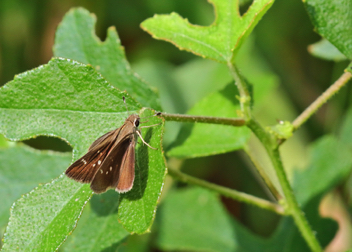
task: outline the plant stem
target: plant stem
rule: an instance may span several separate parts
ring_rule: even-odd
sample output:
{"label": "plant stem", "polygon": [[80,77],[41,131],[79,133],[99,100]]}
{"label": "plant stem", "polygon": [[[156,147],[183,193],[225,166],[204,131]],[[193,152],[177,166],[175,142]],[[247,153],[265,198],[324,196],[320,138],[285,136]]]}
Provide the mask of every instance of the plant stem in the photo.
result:
{"label": "plant stem", "polygon": [[202,123],[219,124],[237,126],[244,126],[245,124],[245,120],[241,118],[231,118],[219,117],[199,116],[192,115],[176,114],[172,114],[157,112],[159,113],[156,113],[157,116],[162,117],[167,121],[188,122],[198,122]]}
{"label": "plant stem", "polygon": [[295,119],[292,124],[294,128],[295,131],[312,116],[323,104],[335,94],[350,80],[352,76],[350,72],[344,72],[346,73],[342,74],[340,78],[333,84],[320,96]]}
{"label": "plant stem", "polygon": [[278,146],[276,137],[267,132],[251,115],[250,96],[247,83],[240,76],[239,72],[233,64],[229,62],[228,65],[230,71],[235,81],[241,96],[240,100],[243,116],[246,120],[246,124],[259,139],[265,148],[272,162],[284,194],[287,206],[286,209],[293,218],[304,239],[305,239],[312,251],[322,251],[321,247],[303,213],[299,207],[288,180],[285,172],[278,149]]}
{"label": "plant stem", "polygon": [[251,118],[251,108],[250,106],[251,98],[249,90],[247,83],[243,79],[235,65],[234,65],[230,62],[227,64],[230,72],[235,81],[235,83],[239,91],[240,97],[240,103],[242,112],[244,117],[246,121]]}
{"label": "plant stem", "polygon": [[289,211],[302,235],[308,244],[312,251],[322,251],[322,249],[301,209],[300,209],[286,175],[281,159],[278,148],[272,136],[268,133],[253,119],[246,124],[254,133],[262,143],[266,150],[272,162],[284,194],[287,206],[286,211]]}
{"label": "plant stem", "polygon": [[255,167],[257,171],[260,175],[261,179],[263,179],[265,184],[273,196],[276,200],[281,200],[282,198],[282,197],[273,184],[268,176],[264,170],[264,169],[260,163],[252,153],[250,150],[251,149],[247,146],[245,146],[244,149],[244,151],[247,155]]}
{"label": "plant stem", "polygon": [[200,186],[209,189],[218,193],[222,195],[236,200],[254,205],[259,207],[265,209],[269,210],[281,215],[285,215],[285,212],[282,206],[260,198],[225,187],[214,184],[185,174],[175,169],[169,168],[168,170],[168,174],[173,177],[183,182]]}

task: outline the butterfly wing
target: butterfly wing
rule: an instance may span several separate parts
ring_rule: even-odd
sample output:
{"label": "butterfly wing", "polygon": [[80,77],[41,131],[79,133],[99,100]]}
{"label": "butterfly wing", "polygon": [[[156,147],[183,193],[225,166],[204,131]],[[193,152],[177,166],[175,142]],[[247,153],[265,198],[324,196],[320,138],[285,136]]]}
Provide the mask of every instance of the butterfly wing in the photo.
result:
{"label": "butterfly wing", "polygon": [[90,148],[88,152],[82,157],[73,163],[65,172],[68,177],[82,183],[90,183],[93,179],[99,167],[104,161],[110,150],[114,144],[116,137],[114,134],[116,135],[119,133],[115,130],[107,133],[93,143]]}
{"label": "butterfly wing", "polygon": [[123,193],[128,191],[132,189],[133,184],[135,176],[135,145],[134,141],[131,141],[129,146],[123,157],[121,166],[120,170],[119,179],[116,188],[114,184],[114,186],[116,191],[120,193]]}
{"label": "butterfly wing", "polygon": [[96,193],[100,193],[104,192],[110,188],[116,187],[120,178],[120,170],[124,163],[124,157],[129,151],[133,139],[131,137],[134,135],[130,135],[125,138],[121,140],[118,144],[116,144],[108,155],[99,169],[91,183],[91,189]]}
{"label": "butterfly wing", "polygon": [[90,146],[88,151],[89,151],[95,147],[102,143],[105,143],[103,142],[107,140],[105,139],[108,139],[116,133],[116,130],[111,130],[113,131],[108,132],[100,137],[91,144],[91,146]]}

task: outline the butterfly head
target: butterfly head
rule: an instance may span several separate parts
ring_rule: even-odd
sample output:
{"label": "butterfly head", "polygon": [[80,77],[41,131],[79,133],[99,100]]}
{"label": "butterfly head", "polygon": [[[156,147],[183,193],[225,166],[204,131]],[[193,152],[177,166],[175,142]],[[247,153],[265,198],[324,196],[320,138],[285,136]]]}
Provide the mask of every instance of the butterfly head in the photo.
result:
{"label": "butterfly head", "polygon": [[127,121],[131,123],[134,127],[138,127],[140,123],[140,117],[138,115],[134,114],[133,114],[129,116],[126,121],[127,123]]}

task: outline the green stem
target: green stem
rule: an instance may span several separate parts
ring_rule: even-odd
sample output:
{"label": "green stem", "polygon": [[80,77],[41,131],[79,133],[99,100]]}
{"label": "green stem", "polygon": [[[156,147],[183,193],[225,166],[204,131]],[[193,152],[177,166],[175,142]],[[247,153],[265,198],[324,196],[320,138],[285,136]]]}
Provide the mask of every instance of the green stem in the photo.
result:
{"label": "green stem", "polygon": [[248,86],[241,76],[238,69],[230,62],[229,61],[228,66],[230,73],[234,79],[237,87],[239,91],[240,97],[239,101],[240,101],[242,113],[246,121],[251,118],[251,108],[250,106],[251,98]]}
{"label": "green stem", "polygon": [[269,134],[253,119],[246,124],[254,133],[262,143],[266,150],[272,162],[285,197],[287,206],[287,210],[294,220],[296,224],[302,235],[308,244],[312,251],[322,251],[322,249],[314,234],[314,233],[309,224],[298,204],[292,190],[286,175],[277,146],[275,143],[275,139]]}
{"label": "green stem", "polygon": [[333,84],[320,96],[308,107],[306,108],[304,112],[299,115],[293,122],[292,124],[294,128],[295,131],[312,116],[323,104],[335,94],[350,80],[352,76],[350,72],[346,72]]}
{"label": "green stem", "polygon": [[214,184],[185,174],[175,169],[169,168],[168,170],[168,174],[173,177],[183,182],[187,183],[192,184],[206,188],[216,192],[222,195],[236,200],[254,205],[259,207],[265,209],[269,210],[281,215],[285,215],[285,212],[282,206],[260,198],[225,187]]}
{"label": "green stem", "polygon": [[260,124],[251,116],[250,97],[248,86],[245,81],[241,77],[239,72],[233,64],[229,62],[228,65],[230,71],[235,81],[240,93],[240,100],[243,116],[247,123],[247,125],[259,139],[265,148],[272,162],[285,197],[287,206],[287,210],[292,217],[312,251],[322,251],[321,247],[315,236],[313,231],[303,213],[299,207],[288,180],[286,176],[278,149],[278,146],[276,137],[270,134],[262,128]]}
{"label": "green stem", "polygon": [[176,114],[171,114],[159,112],[157,114],[156,112],[156,116],[162,117],[167,121],[188,122],[197,122],[202,123],[219,124],[235,126],[244,126],[246,121],[242,118],[231,118],[219,117],[199,116],[192,115]]}
{"label": "green stem", "polygon": [[275,198],[277,200],[281,200],[282,198],[282,197],[273,184],[271,180],[264,170],[264,169],[260,163],[253,154],[248,146],[245,146],[244,149],[245,152],[260,175],[261,179],[263,179],[265,184],[271,193]]}

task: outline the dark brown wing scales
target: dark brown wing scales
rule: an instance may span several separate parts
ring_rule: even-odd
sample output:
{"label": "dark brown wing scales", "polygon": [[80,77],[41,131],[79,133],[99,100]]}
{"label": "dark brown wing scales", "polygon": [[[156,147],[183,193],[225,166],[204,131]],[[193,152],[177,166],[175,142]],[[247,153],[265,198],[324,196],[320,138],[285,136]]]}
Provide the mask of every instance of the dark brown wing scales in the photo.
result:
{"label": "dark brown wing scales", "polygon": [[116,188],[114,184],[114,186],[116,191],[120,193],[123,193],[128,191],[132,189],[133,184],[135,176],[135,143],[130,141],[130,145],[124,155],[121,166],[119,179]]}
{"label": "dark brown wing scales", "polygon": [[[82,183],[90,183],[93,179],[99,167],[103,162],[113,145],[116,137],[106,138],[108,134],[113,132],[109,132],[102,137],[106,136],[104,139],[100,138],[94,142],[91,146],[88,152],[82,157],[73,163],[65,172],[68,177]],[[99,139],[100,141],[97,143]]]}
{"label": "dark brown wing scales", "polygon": [[120,175],[120,171],[125,153],[127,152],[132,139],[128,137],[123,140],[119,144],[115,145],[111,151],[97,171],[95,176],[91,183],[91,189],[96,193],[102,193],[111,188],[115,188],[119,180]]}

